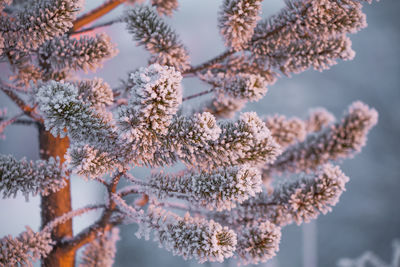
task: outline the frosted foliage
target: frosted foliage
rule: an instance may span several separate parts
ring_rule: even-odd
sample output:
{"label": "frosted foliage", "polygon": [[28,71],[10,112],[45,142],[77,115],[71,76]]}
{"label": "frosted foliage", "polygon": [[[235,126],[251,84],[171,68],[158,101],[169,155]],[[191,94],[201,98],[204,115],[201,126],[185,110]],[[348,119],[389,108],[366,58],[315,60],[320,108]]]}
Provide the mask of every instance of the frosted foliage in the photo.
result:
{"label": "frosted foliage", "polygon": [[157,14],[155,10],[146,6],[140,6],[126,12],[125,17],[128,31],[134,36],[134,40],[138,41],[138,45],[144,45],[146,49],[152,54],[150,61],[152,63],[157,63],[164,65],[172,66],[181,71],[189,68],[189,57],[186,49],[178,38],[178,36]]}
{"label": "frosted foliage", "polygon": [[110,173],[115,170],[115,168],[121,169],[123,168],[120,161],[115,157],[115,154],[102,148],[98,149],[90,145],[86,145],[78,144],[76,145],[72,144],[68,150],[66,157],[67,161],[76,173],[82,175],[92,178],[103,175],[106,173]]}
{"label": "frosted foliage", "polygon": [[228,96],[222,93],[217,93],[211,101],[204,109],[204,110],[209,112],[211,113],[218,118],[232,118],[235,114],[238,111],[242,109],[245,105],[247,101],[244,99],[239,99]]}
{"label": "frosted foliage", "polygon": [[41,258],[46,257],[48,253],[52,250],[53,242],[51,238],[50,232],[35,232],[31,230],[28,226],[26,231],[22,232],[18,237],[13,237],[9,235],[4,237],[0,239],[0,266],[33,266],[32,262],[39,260]]}
{"label": "frosted foliage", "polygon": [[220,29],[221,33],[224,37],[226,46],[231,47],[236,50],[240,50],[244,48],[253,35],[254,29],[258,20],[260,19],[259,15],[261,7],[261,0],[224,0],[219,16],[218,25]]}
{"label": "frosted foliage", "polygon": [[266,221],[261,223],[249,224],[243,227],[238,233],[238,242],[236,252],[234,253],[238,255],[239,264],[257,264],[265,262],[274,257],[279,250],[279,245],[281,237],[281,228],[268,221]]}
{"label": "frosted foliage", "polygon": [[172,67],[162,66],[154,64],[146,68],[141,68],[138,72],[132,73],[130,78],[133,86],[130,90],[131,96],[129,104],[120,110],[120,114],[119,121],[122,127],[125,132],[124,137],[132,142],[139,139],[145,134],[149,132],[162,134],[166,134],[173,117],[178,110],[179,106],[182,102],[182,88],[180,83],[182,78],[181,74]]}
{"label": "frosted foliage", "polygon": [[313,178],[304,178],[292,183],[288,183],[277,189],[274,193],[271,202],[279,203],[275,207],[273,221],[279,225],[285,225],[291,222],[281,220],[286,217],[279,214],[287,214],[287,217],[299,224],[303,222],[303,221],[308,222],[312,219],[314,219],[321,213],[325,214],[331,210],[331,207],[336,205],[339,200],[339,198],[345,189],[345,185],[350,179],[340,170],[338,166],[333,166],[329,164],[322,166],[315,174]]}
{"label": "frosted foliage", "polygon": [[167,197],[176,197],[187,200],[193,205],[205,207],[206,209],[219,211],[227,209],[229,210],[250,197],[254,197],[257,193],[261,192],[262,183],[260,174],[258,170],[249,166],[244,165],[236,167],[222,168],[210,172],[190,173],[180,176],[173,176],[161,174],[153,175],[145,188],[146,192],[151,194],[159,199],[163,199]]}
{"label": "frosted foliage", "polygon": [[84,80],[80,81],[77,85],[79,98],[84,102],[89,104],[97,109],[102,109],[109,105],[111,105],[114,101],[113,92],[110,86],[100,78],[95,78],[92,80]]}
{"label": "frosted foliage", "polygon": [[319,168],[315,173],[291,182],[287,182],[276,188],[272,195],[268,195],[264,193],[259,194],[256,198],[251,198],[239,205],[228,214],[228,212],[219,219],[231,225],[241,225],[241,223],[250,221],[261,222],[267,220],[279,226],[283,226],[295,222],[298,224],[309,221],[316,218],[321,213],[326,214],[338,201],[340,196],[345,190],[345,185],[349,179],[337,166],[326,164]]}
{"label": "frosted foliage", "polygon": [[220,73],[214,77],[212,77],[209,81],[217,86],[217,90],[219,94],[224,94],[233,98],[242,99],[250,101],[257,101],[264,97],[267,91],[268,82],[260,75],[244,73],[240,73],[234,76],[228,76]]}
{"label": "frosted foliage", "polygon": [[306,122],[306,126],[307,132],[317,132],[335,121],[335,117],[329,112],[326,109],[322,108],[315,108],[309,112],[309,115]]}
{"label": "frosted foliage", "polygon": [[275,115],[273,116],[268,116],[265,120],[266,127],[270,130],[272,136],[279,145],[283,148],[295,143],[304,139],[307,133],[306,130],[305,123],[301,120],[297,118],[287,118],[282,115]]}
{"label": "frosted foliage", "polygon": [[[0,18],[0,32],[2,36],[6,50],[11,49],[22,51],[28,51],[32,49],[36,49],[46,41],[63,34],[69,30],[72,26],[77,14],[83,3],[81,0],[43,0],[41,1],[31,1],[30,5],[12,15],[2,15]],[[15,52],[11,51],[12,55]]]}
{"label": "frosted foliage", "polygon": [[160,15],[163,15],[172,16],[172,12],[175,10],[177,10],[179,5],[177,0],[153,0],[151,1],[152,5],[156,7],[157,11]]}
{"label": "frosted foliage", "polygon": [[80,267],[99,267],[97,266],[106,267],[110,267],[113,265],[116,252],[116,244],[119,239],[119,228],[112,228],[112,230],[108,232],[103,233],[99,233],[97,238],[93,241],[87,245],[83,252],[81,259]]}
{"label": "frosted foliage", "polygon": [[268,129],[259,117],[253,112],[242,113],[237,122],[220,123],[221,134],[217,140],[209,143],[209,148],[201,151],[194,151],[193,158],[190,162],[193,166],[198,166],[202,168],[215,168],[221,166],[227,166],[247,163],[252,165],[256,165],[264,163],[273,162],[280,153],[280,147],[273,139]]}
{"label": "frosted foliage", "polygon": [[144,235],[148,239],[148,233],[145,229],[155,229],[155,240],[163,247],[174,254],[181,256],[185,259],[196,259],[201,263],[208,261],[214,262],[216,261],[221,262],[226,258],[233,256],[237,241],[235,232],[226,227],[224,227],[212,220],[209,221],[201,218],[192,217],[187,213],[183,218],[173,213],[156,206],[150,206],[148,209],[148,215],[146,220],[143,224],[140,232],[137,233],[138,238]]}
{"label": "frosted foliage", "polygon": [[66,36],[55,38],[43,44],[39,50],[39,61],[53,71],[84,70],[86,73],[89,69],[93,71],[102,66],[103,61],[116,55],[117,51],[113,44],[110,42],[110,38],[106,34],[102,33],[93,37],[89,36],[83,36],[78,39],[70,38]]}
{"label": "frosted foliage", "polygon": [[60,167],[60,163],[59,159],[50,158],[49,160],[28,161],[24,158],[20,160],[16,160],[14,157],[7,155],[0,155],[0,191],[3,195],[3,198],[7,198],[13,196],[15,197],[18,192],[20,192],[27,198],[30,194],[34,196],[39,193],[42,195],[47,195],[52,192],[56,192],[65,186],[66,182],[64,181],[65,173]]}
{"label": "frosted foliage", "polygon": [[280,13],[267,20],[265,20],[258,24],[252,39],[253,49],[257,54],[264,55],[275,52],[291,45],[295,46],[295,42],[301,40],[304,42],[314,39],[324,39],[340,35],[346,33],[353,33],[366,26],[366,20],[365,16],[361,11],[362,6],[359,0],[345,0],[341,1],[331,0],[291,0],[286,2],[287,7],[283,9]]}
{"label": "frosted foliage", "polygon": [[45,118],[44,122],[46,129],[50,131],[54,136],[59,136],[63,137],[67,135],[74,141],[92,143],[97,145],[99,143],[103,145],[108,144],[113,141],[113,131],[111,126],[102,115],[90,107],[90,105],[83,102],[79,99],[79,92],[76,86],[68,83],[61,83],[52,81],[43,85],[36,89],[35,99],[41,112]]}
{"label": "frosted foliage", "polygon": [[221,130],[216,121],[215,117],[211,114],[207,112],[197,113],[191,117],[179,116],[174,119],[169,128],[168,134],[166,137],[166,145],[168,150],[174,150],[180,158],[189,163],[193,154],[196,150],[204,150],[210,147],[209,141],[213,141],[217,140],[221,132]]}
{"label": "frosted foliage", "polygon": [[377,122],[378,115],[375,109],[370,108],[361,102],[357,101],[351,105],[341,122],[332,125],[317,133],[308,135],[304,141],[289,147],[285,150],[269,168],[274,172],[297,172],[314,170],[320,165],[326,163],[331,160],[336,160],[350,157],[359,152],[366,142],[366,136],[369,131]]}
{"label": "frosted foliage", "polygon": [[[64,203],[42,204],[43,229],[36,234],[29,228],[19,236],[0,238],[0,266],[32,266],[31,261],[42,259],[45,266],[54,258],[66,259],[68,253],[82,249],[80,267],[113,266],[118,239],[118,225],[136,223],[139,228],[136,236],[148,239],[152,235],[159,246],[185,259],[220,262],[233,256],[238,264],[261,264],[274,257],[279,249],[281,227],[294,223],[301,224],[328,212],[338,201],[349,179],[338,167],[330,164],[357,154],[365,144],[368,132],[377,122],[377,111],[360,102],[353,103],[340,121],[336,122],[334,116],[322,108],[311,110],[305,119],[275,115],[260,118],[254,111],[237,114],[249,102],[260,101],[266,94],[269,88],[282,74],[288,76],[312,68],[322,71],[342,60],[351,60],[354,56],[349,35],[366,26],[365,16],[361,10],[364,0],[286,0],[286,6],[276,15],[260,21],[262,0],[223,0],[218,11],[218,27],[227,48],[217,56],[192,65],[189,61],[189,52],[178,35],[167,23],[178,6],[178,0],[125,0],[135,6],[124,12],[123,16],[90,26],[93,21],[125,1],[111,0],[76,18],[82,4],[80,0],[0,0],[0,61],[8,66],[9,81],[0,81],[0,88],[22,111],[6,116],[0,111],[0,137],[6,127],[14,123],[33,124],[69,142],[64,163],[50,157],[51,151],[41,151],[50,159],[33,161],[17,160],[11,156],[0,155],[0,192],[5,199],[21,193],[26,197],[39,194],[45,196],[58,191],[66,185],[70,175],[77,174],[105,186],[106,197],[102,203],[68,211],[53,219],[54,207]],[[150,54],[147,66],[131,71],[120,87],[112,88],[100,78],[79,79],[79,72],[97,71],[105,61],[116,55],[117,49],[105,33],[96,35],[89,32],[115,23],[124,23],[133,40]],[[79,233],[72,235],[56,231],[52,242],[50,233],[75,217],[96,209],[102,209],[101,218]],[[182,79],[195,77],[209,86],[206,91],[188,92],[183,99]],[[204,105],[194,107],[191,99],[210,94]],[[146,179],[136,167],[150,167],[150,174]],[[64,154],[66,146],[59,144],[54,151]],[[302,173],[290,180],[280,176],[292,176]],[[273,183],[274,178],[282,178],[280,183]]]}

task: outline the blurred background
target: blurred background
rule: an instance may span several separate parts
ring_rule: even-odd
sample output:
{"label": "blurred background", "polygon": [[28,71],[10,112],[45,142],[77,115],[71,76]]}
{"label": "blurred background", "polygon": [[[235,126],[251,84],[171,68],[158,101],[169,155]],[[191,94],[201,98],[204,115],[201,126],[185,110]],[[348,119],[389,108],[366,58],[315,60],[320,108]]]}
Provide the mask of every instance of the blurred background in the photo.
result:
{"label": "blurred background", "polygon": [[[351,179],[337,206],[328,214],[309,224],[288,226],[283,229],[280,251],[273,261],[260,266],[295,267],[335,266],[339,258],[355,258],[368,250],[373,251],[385,261],[390,262],[392,252],[391,243],[393,239],[400,238],[400,85],[400,0],[383,0],[364,7],[369,27],[351,37],[356,56],[353,61],[343,62],[322,73],[311,70],[289,78],[281,76],[261,101],[247,105],[244,111],[256,111],[259,115],[279,113],[291,116],[305,117],[310,108],[323,106],[340,118],[347,106],[356,100],[361,100],[379,111],[379,124],[369,133],[367,145],[355,158],[343,162],[342,169]],[[183,42],[190,50],[191,64],[197,65],[225,50],[217,28],[217,13],[222,1],[210,0],[180,0],[180,10],[167,20],[180,35]],[[136,226],[122,226],[115,265],[119,267],[130,266],[236,266],[233,260],[220,264],[207,264],[199,265],[193,261],[184,261],[179,257],[174,257],[151,241],[138,240],[135,236]],[[127,72],[147,64],[148,53],[134,43],[122,23],[97,31],[107,31],[120,53],[95,74],[80,73],[79,77],[101,77],[113,86],[119,86],[119,79],[127,79]],[[9,234],[16,235],[23,230],[26,224],[37,230],[40,224],[39,209],[40,198],[30,198],[29,203],[20,195],[14,199],[0,200],[0,237]],[[5,131],[6,139],[0,141],[0,153],[5,154],[11,153],[18,158],[25,156],[30,159],[38,159],[37,131],[26,126],[11,126]],[[77,177],[72,177],[73,197],[73,207],[77,208],[103,200],[104,194],[101,187],[92,182],[87,182]],[[263,3],[263,18],[279,11],[284,5],[283,0],[270,0]],[[74,231],[80,231],[100,215],[92,213],[74,220]],[[184,79],[185,94],[191,94],[207,88],[195,79]],[[1,93],[0,98],[0,108],[7,107],[9,115],[13,114],[16,109]],[[121,6],[100,20],[105,21],[120,15],[126,6]],[[85,11],[95,7],[101,1],[91,0],[85,3]],[[6,66],[0,64],[0,77],[8,76]],[[147,169],[135,169],[135,175],[146,175]],[[200,105],[202,98],[184,104]]]}

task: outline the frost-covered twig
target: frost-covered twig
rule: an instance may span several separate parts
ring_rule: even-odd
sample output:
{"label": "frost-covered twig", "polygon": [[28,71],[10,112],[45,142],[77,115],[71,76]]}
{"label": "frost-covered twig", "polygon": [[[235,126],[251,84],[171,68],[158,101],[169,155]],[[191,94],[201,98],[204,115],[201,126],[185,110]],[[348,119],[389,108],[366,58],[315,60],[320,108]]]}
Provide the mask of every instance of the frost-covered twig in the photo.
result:
{"label": "frost-covered twig", "polygon": [[39,260],[39,259],[47,256],[53,248],[54,242],[52,241],[50,232],[46,231],[35,232],[30,228],[26,226],[26,231],[22,232],[19,236],[15,237],[15,238],[9,235],[4,237],[0,239],[0,266],[26,266],[31,267],[33,266],[32,262]]}
{"label": "frost-covered twig", "polygon": [[110,230],[109,232],[99,233],[98,237],[93,241],[86,246],[83,253],[79,267],[95,267],[99,266],[106,267],[110,267],[113,265],[116,252],[116,242],[120,239],[119,234],[119,229],[115,227]]}
{"label": "frost-covered twig", "polygon": [[251,38],[253,34],[257,21],[261,18],[259,15],[261,8],[261,0],[224,0],[219,16],[218,26],[219,26],[221,33],[224,37],[226,46],[231,48],[235,50],[239,50],[243,49]]}
{"label": "frost-covered twig", "polygon": [[289,147],[280,155],[274,163],[268,166],[269,172],[298,172],[315,170],[318,166],[332,160],[336,160],[351,157],[360,151],[365,144],[366,140],[366,136],[371,128],[377,123],[378,116],[376,110],[371,108],[361,102],[357,101],[350,105],[341,122],[332,125],[317,133],[308,135],[304,141]]}
{"label": "frost-covered twig", "polygon": [[146,6],[141,6],[127,11],[125,15],[125,19],[128,31],[133,35],[134,40],[138,42],[139,45],[143,45],[152,55],[150,62],[153,63],[158,63],[162,65],[174,66],[178,70],[183,71],[189,67],[188,59],[189,61],[188,53],[186,49],[178,38],[178,36],[157,14],[154,9]]}
{"label": "frost-covered twig", "polygon": [[298,224],[309,221],[316,218],[320,213],[324,214],[331,210],[331,207],[336,205],[340,196],[345,190],[345,185],[349,179],[337,166],[326,164],[316,171],[316,173],[297,180],[292,182],[287,182],[280,187],[276,188],[274,192],[271,196],[263,193],[240,204],[228,214],[227,213],[221,217],[223,221],[235,226],[239,226],[244,222],[260,222],[268,220],[277,225],[282,226],[295,222]]}
{"label": "frost-covered twig", "polygon": [[64,172],[61,168],[59,159],[50,158],[48,161],[43,160],[31,161],[29,162],[25,159],[17,160],[11,156],[0,155],[0,192],[2,190],[3,198],[7,198],[11,196],[15,197],[18,192],[20,192],[27,198],[30,194],[35,195],[39,193],[42,195],[47,195],[51,192],[56,192],[62,188],[67,184],[64,180],[66,176]]}
{"label": "frost-covered twig", "polygon": [[246,165],[242,166],[216,169],[211,172],[189,173],[179,176],[175,176],[164,174],[153,175],[142,187],[150,196],[154,196],[158,199],[163,199],[169,197],[177,197],[181,199],[187,200],[194,206],[201,206],[211,210],[215,210],[219,211],[235,207],[237,203],[241,203],[250,197],[254,197],[257,193],[261,192],[261,177],[259,171],[255,168]]}

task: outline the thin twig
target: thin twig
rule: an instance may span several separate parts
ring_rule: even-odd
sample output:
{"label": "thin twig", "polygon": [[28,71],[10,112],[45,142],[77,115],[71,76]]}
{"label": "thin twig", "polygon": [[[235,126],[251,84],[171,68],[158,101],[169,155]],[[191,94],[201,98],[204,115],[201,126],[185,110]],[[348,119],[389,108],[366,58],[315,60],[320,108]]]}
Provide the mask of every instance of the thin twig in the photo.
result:
{"label": "thin twig", "polygon": [[13,88],[9,86],[0,79],[0,89],[24,112],[24,114],[34,119],[35,120],[40,120],[34,116],[33,111],[35,107],[31,107],[27,104],[15,93],[14,94]]}
{"label": "thin twig", "polygon": [[194,74],[206,69],[210,69],[211,68],[216,64],[220,62],[225,59],[231,55],[235,53],[236,52],[232,50],[228,50],[223,53],[195,67],[193,67],[183,72],[183,76],[187,78],[189,74]]}
{"label": "thin twig", "polygon": [[79,17],[74,21],[72,31],[76,31],[86,25],[105,15],[118,6],[127,0],[108,0],[101,5],[85,14]]}
{"label": "thin twig", "polygon": [[94,30],[98,28],[109,26],[114,24],[117,23],[123,22],[123,20],[122,18],[118,18],[118,19],[111,20],[107,22],[97,24],[90,27],[84,28],[83,29],[71,32],[70,35],[74,35],[83,33],[88,32]]}
{"label": "thin twig", "polygon": [[62,223],[66,220],[68,220],[73,217],[79,216],[90,211],[103,208],[107,207],[103,204],[98,204],[100,205],[90,205],[79,209],[73,210],[60,216],[47,224],[46,225],[43,229],[43,231],[48,231],[52,229],[58,225]]}
{"label": "thin twig", "polygon": [[112,196],[116,191],[116,189],[121,177],[126,173],[122,172],[119,172],[112,178],[111,182],[107,185],[107,190],[109,198],[109,203],[107,207],[104,211],[102,217],[95,223],[89,227],[85,229],[73,238],[69,240],[63,240],[60,245],[63,249],[72,251],[76,250],[82,246],[92,241],[96,238],[98,233],[109,231],[111,228],[120,223],[119,221],[115,221],[111,222],[111,217],[116,208],[116,203],[112,200]]}
{"label": "thin twig", "polygon": [[215,89],[216,88],[211,88],[211,89],[201,92],[188,96],[183,98],[182,101],[186,101],[197,97],[201,97],[200,96],[208,94],[214,91]]}

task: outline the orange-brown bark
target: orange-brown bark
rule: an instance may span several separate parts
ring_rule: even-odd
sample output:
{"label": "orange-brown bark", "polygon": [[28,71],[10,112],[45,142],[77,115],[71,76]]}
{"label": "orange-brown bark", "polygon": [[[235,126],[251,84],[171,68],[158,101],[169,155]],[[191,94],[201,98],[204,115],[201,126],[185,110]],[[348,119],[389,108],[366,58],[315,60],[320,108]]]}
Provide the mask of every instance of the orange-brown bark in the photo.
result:
{"label": "orange-brown bark", "polygon": [[[42,227],[54,219],[72,210],[71,205],[70,180],[66,180],[67,186],[55,193],[52,193],[47,196],[43,196],[41,202],[41,209]],[[40,154],[41,159],[47,159],[50,157],[59,157],[61,162],[64,162],[64,156],[69,145],[69,141],[68,138],[54,138],[49,131],[45,131],[41,126],[39,130]],[[66,250],[61,247],[56,245],[53,250],[42,262],[42,266],[51,267],[74,267],[75,250]],[[59,225],[53,230],[52,235],[53,240],[57,242],[66,237],[73,237],[72,225],[72,221],[70,220],[65,223]]]}
{"label": "orange-brown bark", "polygon": [[76,19],[73,26],[72,31],[75,31],[90,23],[99,18],[103,16],[127,0],[109,0],[104,3],[104,4],[85,14]]}

